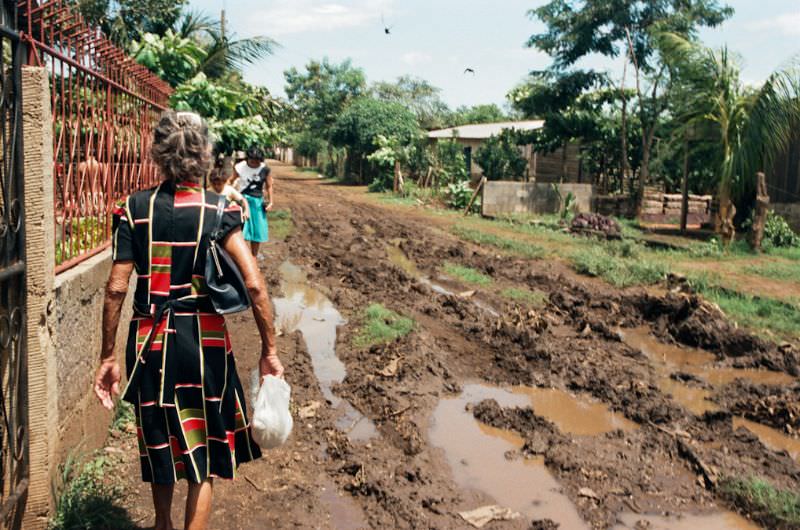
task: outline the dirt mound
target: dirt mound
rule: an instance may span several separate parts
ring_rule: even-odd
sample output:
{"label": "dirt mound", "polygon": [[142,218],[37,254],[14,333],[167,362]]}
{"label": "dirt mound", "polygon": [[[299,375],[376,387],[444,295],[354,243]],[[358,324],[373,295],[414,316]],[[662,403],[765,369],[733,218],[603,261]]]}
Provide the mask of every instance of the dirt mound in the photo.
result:
{"label": "dirt mound", "polygon": [[617,221],[609,217],[600,214],[592,213],[580,213],[575,216],[570,224],[570,231],[574,233],[596,235],[600,235],[610,239],[617,239],[621,237],[621,227]]}
{"label": "dirt mound", "polygon": [[790,387],[759,385],[742,380],[738,380],[720,391],[715,397],[715,401],[733,413],[762,424],[770,426],[790,436],[800,437],[800,382]]}

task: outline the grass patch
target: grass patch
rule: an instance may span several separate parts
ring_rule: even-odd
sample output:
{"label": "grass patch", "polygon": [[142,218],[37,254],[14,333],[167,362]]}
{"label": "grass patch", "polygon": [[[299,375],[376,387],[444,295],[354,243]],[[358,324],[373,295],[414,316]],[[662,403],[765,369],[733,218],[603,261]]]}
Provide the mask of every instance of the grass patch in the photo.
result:
{"label": "grass patch", "polygon": [[413,330],[415,324],[413,320],[407,317],[404,317],[380,304],[371,304],[364,312],[363,320],[360,332],[355,339],[355,345],[361,347],[367,347],[379,344],[385,344],[407,335]]}
{"label": "grass patch", "polygon": [[742,508],[753,518],[758,520],[771,528],[795,528],[800,526],[800,496],[793,491],[777,489],[766,481],[755,477],[744,479],[724,479],[720,485],[720,491],[730,502]]}
{"label": "grass patch", "polygon": [[665,278],[669,271],[668,267],[661,261],[656,261],[642,257],[629,242],[611,244],[611,243],[593,246],[577,251],[570,256],[570,260],[578,273],[602,278],[617,287],[627,287],[637,285],[648,285],[657,283]]}
{"label": "grass patch", "polygon": [[458,226],[452,227],[452,233],[462,239],[470,241],[477,244],[490,246],[515,254],[528,258],[540,258],[544,256],[545,252],[543,248],[537,245],[502,237],[484,232],[479,230]]}
{"label": "grass patch", "polygon": [[291,210],[287,209],[283,209],[281,210],[275,210],[268,212],[270,238],[277,240],[284,240],[293,233],[294,227]]}
{"label": "grass patch", "polygon": [[769,298],[756,297],[733,292],[711,286],[707,287],[700,286],[698,290],[708,299],[717,304],[729,317],[740,325],[747,327],[756,331],[767,330],[783,338],[795,338],[800,337],[800,307]]}
{"label": "grass patch", "polygon": [[492,278],[480,272],[475,269],[448,262],[443,265],[442,269],[445,274],[452,276],[466,283],[482,286],[488,285],[492,283]]}
{"label": "grass patch", "polygon": [[118,476],[114,474],[113,466],[105,456],[98,456],[82,464],[71,455],[60,468],[61,472],[54,487],[55,508],[48,525],[49,530],[100,529],[113,528],[123,530],[136,528],[125,510],[117,504],[123,493]]}
{"label": "grass patch", "polygon": [[800,261],[792,262],[777,262],[772,261],[753,264],[745,267],[744,271],[750,274],[772,279],[783,280],[791,280],[800,278]]}
{"label": "grass patch", "polygon": [[792,260],[800,260],[800,247],[772,247],[766,250],[766,252],[769,255],[781,257]]}
{"label": "grass patch", "polygon": [[548,298],[546,294],[538,290],[534,291],[522,288],[506,288],[501,293],[501,295],[514,301],[533,307],[543,307],[547,302]]}

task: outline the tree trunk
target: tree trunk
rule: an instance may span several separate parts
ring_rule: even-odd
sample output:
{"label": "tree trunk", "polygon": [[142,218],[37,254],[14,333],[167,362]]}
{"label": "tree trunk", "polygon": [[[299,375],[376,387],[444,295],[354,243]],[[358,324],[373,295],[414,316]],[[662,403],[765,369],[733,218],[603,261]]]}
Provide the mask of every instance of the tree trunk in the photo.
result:
{"label": "tree trunk", "polygon": [[404,184],[401,169],[401,165],[399,160],[396,160],[394,166],[394,181],[393,188],[395,193],[402,193],[404,188]]}
{"label": "tree trunk", "polygon": [[681,233],[685,233],[687,229],[688,219],[689,188],[688,184],[689,162],[689,148],[688,131],[684,138],[684,157],[683,164],[682,187],[681,223]]}
{"label": "tree trunk", "polygon": [[764,172],[758,172],[757,178],[756,202],[750,236],[750,242],[753,249],[759,253],[762,249],[762,244],[765,226],[770,199],[767,188],[765,176]]}
{"label": "tree trunk", "polygon": [[729,183],[725,182],[720,185],[719,200],[719,209],[717,222],[718,230],[722,243],[727,246],[735,240],[735,227],[733,221],[736,211],[736,209],[731,199],[731,192]]}

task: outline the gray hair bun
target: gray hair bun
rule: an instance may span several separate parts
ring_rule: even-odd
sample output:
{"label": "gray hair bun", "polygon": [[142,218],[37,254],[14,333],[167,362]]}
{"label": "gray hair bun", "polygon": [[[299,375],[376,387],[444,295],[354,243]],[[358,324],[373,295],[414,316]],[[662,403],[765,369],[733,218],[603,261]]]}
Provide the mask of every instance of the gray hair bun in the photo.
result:
{"label": "gray hair bun", "polygon": [[152,156],[155,162],[160,168],[164,178],[175,182],[184,180],[197,181],[209,172],[213,164],[208,128],[204,120],[197,114],[190,112],[177,112],[169,110],[162,114],[154,133],[154,141],[151,151]]}

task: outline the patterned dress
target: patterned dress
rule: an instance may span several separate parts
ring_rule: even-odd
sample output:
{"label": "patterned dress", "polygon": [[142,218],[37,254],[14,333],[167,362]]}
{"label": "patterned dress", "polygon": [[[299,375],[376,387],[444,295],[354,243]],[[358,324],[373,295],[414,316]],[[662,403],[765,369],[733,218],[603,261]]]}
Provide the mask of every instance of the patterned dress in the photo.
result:
{"label": "patterned dress", "polygon": [[[207,241],[216,218],[218,195],[193,183],[165,181],[155,188],[133,194],[117,207],[113,216],[113,260],[133,260],[137,275],[134,308],[126,350],[128,383],[122,398],[135,406],[142,477],[145,482],[169,484],[183,478],[198,483],[209,477],[234,478],[238,464],[260,457],[260,450],[251,438],[242,387],[238,377],[224,317],[215,313],[205,287],[204,276]],[[228,202],[221,221],[224,235],[242,225],[241,208]]]}

